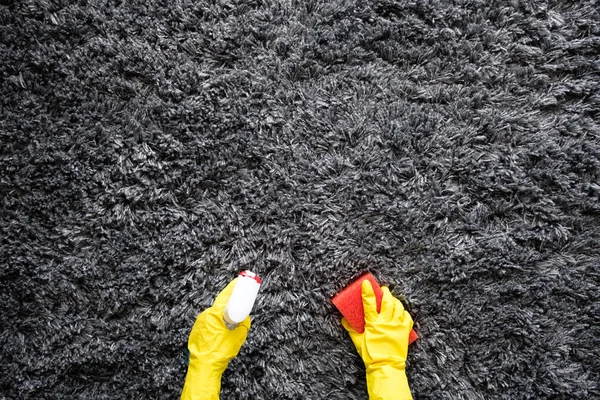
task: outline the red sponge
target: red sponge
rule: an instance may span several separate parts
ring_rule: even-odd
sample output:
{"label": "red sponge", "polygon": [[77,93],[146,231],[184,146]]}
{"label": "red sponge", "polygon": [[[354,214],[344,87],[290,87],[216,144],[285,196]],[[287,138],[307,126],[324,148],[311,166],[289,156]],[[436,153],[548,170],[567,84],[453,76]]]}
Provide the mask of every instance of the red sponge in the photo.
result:
{"label": "red sponge", "polygon": [[[364,318],[364,310],[362,302],[362,281],[369,280],[373,288],[377,303],[377,311],[380,312],[381,304],[383,293],[378,283],[372,274],[367,272],[349,285],[338,294],[331,299],[333,303],[352,327],[359,333],[364,332],[365,321]],[[415,341],[420,336],[412,329],[409,336],[409,344]]]}

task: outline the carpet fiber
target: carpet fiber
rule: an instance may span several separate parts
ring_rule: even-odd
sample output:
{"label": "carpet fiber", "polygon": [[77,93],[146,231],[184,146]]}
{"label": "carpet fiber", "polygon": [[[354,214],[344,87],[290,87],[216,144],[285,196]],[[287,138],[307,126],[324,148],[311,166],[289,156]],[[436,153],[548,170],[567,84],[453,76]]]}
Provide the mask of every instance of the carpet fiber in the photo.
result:
{"label": "carpet fiber", "polygon": [[328,298],[359,272],[369,270],[406,299],[422,338],[411,346],[407,372],[416,399],[600,399],[600,14],[596,1],[376,0],[219,0],[203,1],[1,0],[0,15],[0,399],[174,399],[180,394],[186,370],[186,341],[195,317],[239,270],[249,267],[265,279],[248,340],[223,377],[222,399],[366,399],[364,368]]}

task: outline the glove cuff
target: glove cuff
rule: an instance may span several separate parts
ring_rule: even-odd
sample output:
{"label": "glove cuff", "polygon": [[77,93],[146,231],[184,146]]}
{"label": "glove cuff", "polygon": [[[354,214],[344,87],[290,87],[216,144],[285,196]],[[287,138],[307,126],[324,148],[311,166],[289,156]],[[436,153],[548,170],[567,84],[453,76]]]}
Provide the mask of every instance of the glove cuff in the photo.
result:
{"label": "glove cuff", "polygon": [[405,363],[403,359],[402,361],[394,362],[386,364],[380,364],[374,363],[367,367],[367,384],[369,395],[369,400],[412,400],[412,396],[410,390],[405,370]]}
{"label": "glove cuff", "polygon": [[189,364],[185,382],[181,396],[181,400],[219,400],[221,387],[221,380],[222,374],[225,368],[218,366],[203,363],[192,357]]}

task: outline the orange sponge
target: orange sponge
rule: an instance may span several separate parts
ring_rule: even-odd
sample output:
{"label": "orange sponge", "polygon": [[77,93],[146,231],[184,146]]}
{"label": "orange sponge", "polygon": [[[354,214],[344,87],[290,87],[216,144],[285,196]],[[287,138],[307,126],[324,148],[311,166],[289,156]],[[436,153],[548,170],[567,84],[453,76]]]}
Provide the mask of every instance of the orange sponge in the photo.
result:
{"label": "orange sponge", "polygon": [[[332,298],[333,303],[352,327],[359,333],[363,333],[365,324],[364,315],[364,310],[362,302],[362,281],[369,280],[373,288],[377,303],[377,311],[380,312],[381,304],[383,293],[378,283],[372,274],[368,272],[361,276]],[[409,336],[409,344],[415,341],[420,336],[412,329]]]}

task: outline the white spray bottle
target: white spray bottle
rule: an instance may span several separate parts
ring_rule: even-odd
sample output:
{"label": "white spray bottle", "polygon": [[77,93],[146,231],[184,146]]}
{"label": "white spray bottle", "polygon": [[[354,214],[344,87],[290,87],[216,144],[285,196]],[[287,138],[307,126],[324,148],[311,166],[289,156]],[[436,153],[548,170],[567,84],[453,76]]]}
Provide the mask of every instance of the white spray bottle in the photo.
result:
{"label": "white spray bottle", "polygon": [[235,286],[223,313],[223,319],[228,329],[233,330],[243,321],[248,317],[252,309],[262,282],[258,275],[248,270],[244,270],[239,275]]}

